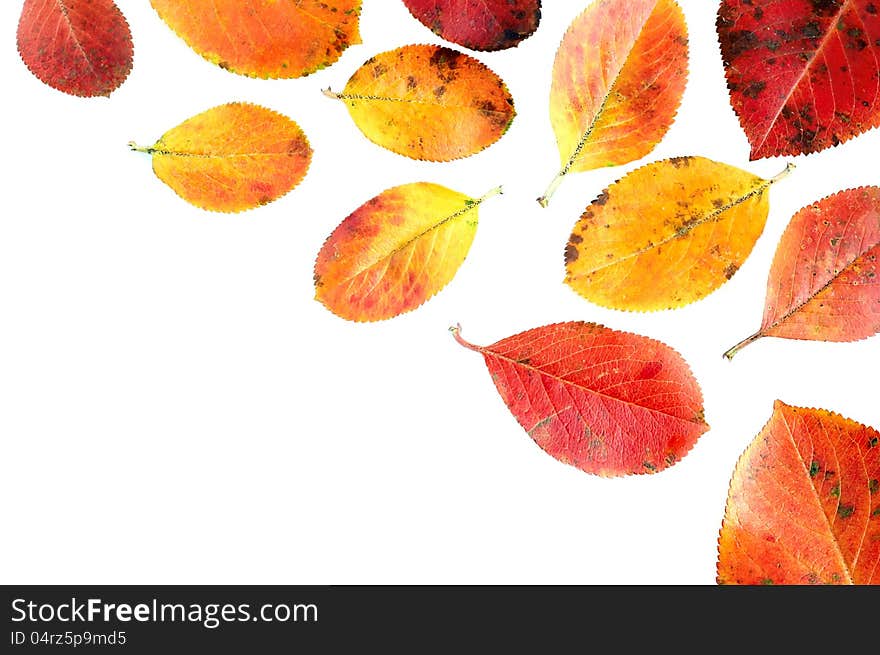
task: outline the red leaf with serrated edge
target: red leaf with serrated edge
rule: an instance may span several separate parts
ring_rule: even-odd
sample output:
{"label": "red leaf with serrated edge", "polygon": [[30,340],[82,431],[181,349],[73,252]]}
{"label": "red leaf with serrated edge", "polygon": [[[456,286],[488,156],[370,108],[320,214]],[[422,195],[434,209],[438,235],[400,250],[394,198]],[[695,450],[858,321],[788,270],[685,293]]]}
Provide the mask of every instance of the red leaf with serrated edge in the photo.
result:
{"label": "red leaf with serrated edge", "polygon": [[838,144],[880,125],[880,6],[876,0],[723,0],[719,10],[717,26],[732,104],[752,146],[751,159],[812,153]]}
{"label": "red leaf with serrated edge", "polygon": [[708,427],[705,421],[701,391],[686,362],[679,354],[661,342],[589,323],[567,322],[529,330],[486,347],[477,347],[461,339],[458,327],[452,330],[461,345],[481,353],[504,402],[533,440],[551,456],[586,472],[608,477],[661,471],[684,457]]}
{"label": "red leaf with serrated edge", "polygon": [[796,408],[777,401],[771,419],[739,460],[731,482],[724,521],[720,532],[717,581],[721,584],[880,584],[880,432],[825,410]]}
{"label": "red leaf with serrated edge", "polygon": [[124,82],[132,68],[133,48],[130,30],[124,16],[112,0],[25,0],[17,31],[18,48],[23,61],[35,76],[51,87],[75,96],[107,96]]}
{"label": "red leaf with serrated edge", "polygon": [[412,15],[440,37],[470,49],[484,51],[495,51],[514,47],[537,31],[541,16],[541,0],[403,0]]}
{"label": "red leaf with serrated edge", "polygon": [[804,208],[795,215],[782,237],[775,256],[768,283],[766,306],[761,330],[725,353],[730,359],[742,348],[765,336],[793,339],[844,342],[860,340],[880,333],[880,198],[880,187],[865,187],[841,192]]}

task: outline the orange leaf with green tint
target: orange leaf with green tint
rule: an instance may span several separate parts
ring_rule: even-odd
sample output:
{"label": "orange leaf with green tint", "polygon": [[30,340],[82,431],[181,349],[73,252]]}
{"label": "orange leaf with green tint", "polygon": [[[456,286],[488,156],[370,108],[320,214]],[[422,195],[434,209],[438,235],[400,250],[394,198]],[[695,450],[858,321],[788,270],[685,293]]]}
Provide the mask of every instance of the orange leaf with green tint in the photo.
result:
{"label": "orange leaf with green tint", "polygon": [[35,76],[49,86],[75,96],[107,96],[122,84],[132,70],[133,48],[131,34],[126,20],[113,0],[25,0],[17,30],[18,49],[23,61]]}
{"label": "orange leaf with green tint", "polygon": [[513,100],[504,83],[495,73],[475,58],[452,49],[431,45],[411,45],[377,55],[369,60],[353,74],[342,93],[325,92],[328,96],[343,100],[359,130],[373,142],[396,153],[418,160],[448,161],[476,154],[497,141],[508,129],[515,116]]}
{"label": "orange leaf with green tint", "polygon": [[529,330],[483,348],[462,340],[459,327],[452,330],[459,344],[482,354],[499,394],[522,427],[543,450],[555,458],[588,473],[609,476],[660,472],[685,456],[708,427],[704,418],[702,393],[685,360],[667,345],[638,335],[615,331],[593,323],[567,322]]}
{"label": "orange leaf with green tint", "polygon": [[328,238],[317,257],[314,271],[316,298],[332,312],[345,319],[360,322],[385,320],[416,309],[446,286],[453,279],[468,253],[478,226],[478,209],[484,200],[501,192],[499,187],[478,200],[436,184],[421,182],[391,188],[368,201],[346,218]]}
{"label": "orange leaf with green tint", "polygon": [[703,298],[727,282],[744,263],[764,229],[769,210],[768,190],[774,182],[786,175],[791,167],[775,178],[767,180],[732,166],[699,157],[679,157],[650,164],[632,172],[606,190],[588,207],[575,227],[565,251],[566,283],[580,295],[601,306],[629,311],[653,311],[681,307]]}
{"label": "orange leaf with green tint", "polygon": [[541,16],[541,0],[403,0],[405,4],[414,17],[442,38],[470,49],[485,51],[495,51],[514,47],[537,31]]}
{"label": "orange leaf with green tint", "polygon": [[719,541],[717,580],[719,584],[880,584],[880,432],[828,411],[793,407],[777,401],[771,419],[741,457],[732,478]]}
{"label": "orange leaf with green tint", "polygon": [[793,339],[845,342],[867,338],[880,332],[880,191],[880,187],[864,187],[838,193],[806,207],[795,215],[782,237],[770,272],[764,318],[759,331],[728,351],[724,356],[731,358],[744,347],[765,336]]}
{"label": "orange leaf with green tint", "polygon": [[185,200],[198,207],[218,212],[237,212],[269,203],[290,191],[305,177],[311,161],[312,151],[306,136],[297,124],[286,116],[260,106],[244,103],[229,103],[208,110],[187,120],[164,134],[152,147],[140,147],[130,144],[133,149],[151,155],[155,174]]}
{"label": "orange leaf with green tint", "polygon": [[550,114],[560,153],[561,170],[539,202],[544,207],[568,173],[624,164],[644,157],[654,149],[670,128],[682,99],[688,72],[688,36],[684,15],[675,0],[595,0],[571,25],[560,45],[554,65],[550,104]]}
{"label": "orange leaf with green tint", "polygon": [[348,46],[360,43],[359,24],[361,0],[188,0],[150,0],[153,7],[174,32],[201,56],[220,67],[242,75],[260,78],[299,78],[335,63]]}

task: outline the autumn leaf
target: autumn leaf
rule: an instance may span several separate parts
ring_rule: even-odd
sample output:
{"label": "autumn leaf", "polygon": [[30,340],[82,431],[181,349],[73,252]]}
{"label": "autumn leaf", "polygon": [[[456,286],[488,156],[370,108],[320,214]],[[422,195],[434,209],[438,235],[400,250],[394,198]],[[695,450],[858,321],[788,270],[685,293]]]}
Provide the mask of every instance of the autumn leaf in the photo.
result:
{"label": "autumn leaf", "polygon": [[684,15],[675,0],[595,0],[570,26],[558,50],[553,70],[550,105],[550,114],[560,153],[561,170],[538,202],[545,207],[568,173],[624,164],[644,157],[652,151],[668,131],[680,104],[686,84],[688,69],[688,38]]}
{"label": "autumn leaf", "polygon": [[29,70],[44,83],[65,93],[81,97],[107,96],[121,85],[130,73],[133,61],[133,45],[128,23],[113,0],[25,0],[17,30],[18,51]]}
{"label": "autumn leaf", "polygon": [[725,355],[730,360],[742,348],[765,336],[795,339],[843,342],[860,340],[880,333],[880,187],[864,187],[838,193],[803,209],[795,215],[782,237],[770,272],[764,318],[759,331],[728,351]]}
{"label": "autumn leaf", "polygon": [[723,0],[718,13],[717,27],[732,105],[750,142],[752,159],[812,153],[837,145],[880,124],[880,15],[878,3],[872,0],[792,0],[784,3],[773,0]]}
{"label": "autumn leaf", "polygon": [[539,26],[541,15],[541,0],[403,0],[405,4],[414,17],[443,39],[473,50],[496,51],[514,47],[534,33]]}
{"label": "autumn leaf", "polygon": [[342,93],[334,93],[328,89],[324,94],[344,102],[358,128],[373,142],[396,153],[418,160],[447,161],[469,156],[481,151],[498,140],[508,129],[515,115],[513,100],[502,80],[484,64],[466,54],[448,48],[432,45],[409,45],[371,57],[350,79]]}
{"label": "autumn leaf", "polygon": [[359,24],[360,0],[187,0],[150,0],[153,7],[170,28],[203,58],[229,71],[256,78],[296,78],[308,75],[336,62],[347,47],[360,43]]}
{"label": "autumn leaf", "polygon": [[661,471],[682,459],[706,430],[701,390],[684,359],[668,346],[645,337],[619,332],[592,323],[570,322],[533,329],[482,348],[464,341],[458,327],[452,330],[458,343],[483,355],[498,392],[521,426],[543,450],[558,460],[590,473],[608,477]]}
{"label": "autumn leaf", "polygon": [[446,286],[453,278],[468,254],[478,225],[478,210],[483,201],[501,192],[499,187],[478,200],[436,184],[421,182],[391,188],[366,202],[345,219],[328,238],[317,257],[314,274],[317,299],[339,317],[358,322],[385,320],[416,309]]}
{"label": "autumn leaf", "polygon": [[634,311],[653,311],[680,307],[703,298],[731,279],[748,257],[763,231],[769,211],[768,189],[791,170],[791,166],[774,179],[763,179],[740,169],[700,157],[679,157],[650,164],[634,171],[603,192],[586,210],[575,227],[565,251],[566,283],[584,298],[604,307]]}
{"label": "autumn leaf", "polygon": [[771,419],[741,457],[732,478],[719,541],[717,580],[719,584],[880,584],[880,432],[825,410],[796,408],[777,401]]}
{"label": "autumn leaf", "polygon": [[290,191],[303,179],[310,165],[312,153],[307,137],[294,121],[274,111],[249,103],[230,103],[215,107],[189,119],[164,134],[152,147],[142,147],[131,144],[132,149],[151,155],[155,174],[185,200],[200,208],[222,212],[237,212],[269,203]]}

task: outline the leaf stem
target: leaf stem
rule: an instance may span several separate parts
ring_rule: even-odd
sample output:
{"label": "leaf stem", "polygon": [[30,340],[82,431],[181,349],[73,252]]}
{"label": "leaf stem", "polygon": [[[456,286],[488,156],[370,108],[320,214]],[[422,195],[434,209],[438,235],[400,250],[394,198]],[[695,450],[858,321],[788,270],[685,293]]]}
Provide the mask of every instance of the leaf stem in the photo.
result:
{"label": "leaf stem", "polygon": [[544,195],[537,199],[537,201],[543,208],[547,208],[551,199],[562,183],[568,172],[564,170],[559,172],[550,184]]}
{"label": "leaf stem", "polygon": [[792,171],[795,170],[796,166],[793,162],[789,162],[786,166],[785,170],[769,180],[771,183],[775,183],[789,176]]}
{"label": "leaf stem", "polygon": [[493,197],[504,193],[503,186],[498,186],[485,194],[476,201],[477,204],[480,204]]}
{"label": "leaf stem", "polygon": [[132,151],[148,154],[153,154],[155,148],[151,146],[147,147],[143,146],[139,146],[133,141],[129,141],[127,144]]}
{"label": "leaf stem", "polygon": [[341,99],[341,95],[336,93],[332,91],[332,89],[328,87],[327,89],[323,89],[322,92],[324,95],[332,99],[338,100]]}
{"label": "leaf stem", "polygon": [[481,353],[482,349],[468,342],[462,338],[460,334],[461,330],[461,324],[457,324],[449,328],[449,330],[453,335],[456,341],[462,346],[470,350]]}
{"label": "leaf stem", "polygon": [[745,339],[724,353],[724,358],[731,361],[739,351],[763,337],[763,333],[759,331]]}

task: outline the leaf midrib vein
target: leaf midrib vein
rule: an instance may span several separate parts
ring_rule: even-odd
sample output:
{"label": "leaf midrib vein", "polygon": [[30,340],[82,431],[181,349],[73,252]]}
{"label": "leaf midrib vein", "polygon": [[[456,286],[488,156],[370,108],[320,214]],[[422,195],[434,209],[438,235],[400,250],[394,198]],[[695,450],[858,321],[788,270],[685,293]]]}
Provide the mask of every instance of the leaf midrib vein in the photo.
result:
{"label": "leaf midrib vein", "polygon": [[421,239],[432,232],[438,230],[448,223],[457,219],[471,211],[476,210],[482,203],[484,199],[473,200],[473,204],[465,207],[449,216],[430,226],[401,244],[396,246],[383,254],[375,260],[364,265],[350,275],[339,282],[339,285],[348,284],[368,270],[381,263],[389,260]]}
{"label": "leaf midrib vein", "polygon": [[713,211],[700,220],[689,222],[687,230],[682,234],[677,231],[670,236],[658,242],[653,243],[625,256],[593,269],[581,275],[571,276],[567,279],[575,279],[594,274],[613,266],[615,266],[640,256],[652,250],[689,235],[697,228],[708,223],[715,222],[722,214],[754,197],[762,195],[774,182],[774,180],[765,180],[762,184],[743,196]]}
{"label": "leaf midrib vein", "polygon": [[484,354],[488,353],[492,356],[512,364],[514,368],[519,367],[533,371],[544,377],[550,378],[565,387],[570,386],[575,387],[603,399],[620,403],[630,408],[635,407],[647,412],[662,415],[686,423],[690,423],[694,425],[706,425],[704,421],[700,422],[682,418],[661,410],[647,407],[634,402],[628,401],[576,383],[543,370],[530,364],[526,364],[521,361],[505,355],[498,353],[487,348],[480,349]]}
{"label": "leaf midrib vein", "polygon": [[[847,564],[833,531],[833,528],[822,506],[822,502],[814,485],[810,482],[808,484],[818,507],[820,513],[823,517],[835,552],[838,556],[840,560],[840,565],[847,575],[852,585],[852,573]],[[784,414],[782,414],[782,419],[789,437],[790,441],[804,472],[809,470],[797,446],[792,429]],[[835,447],[835,457],[837,456]]]}
{"label": "leaf midrib vein", "polygon": [[803,310],[830,287],[840,279],[841,275],[847,271],[851,270],[856,261],[863,257],[869,252],[874,249],[880,247],[880,242],[871,246],[857,255],[828,280],[824,285],[810,294],[801,302],[795,306],[771,324],[761,328],[759,334],[766,335],[769,331],[778,327]]}

